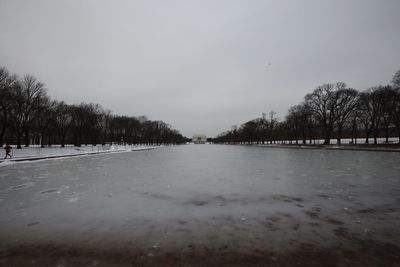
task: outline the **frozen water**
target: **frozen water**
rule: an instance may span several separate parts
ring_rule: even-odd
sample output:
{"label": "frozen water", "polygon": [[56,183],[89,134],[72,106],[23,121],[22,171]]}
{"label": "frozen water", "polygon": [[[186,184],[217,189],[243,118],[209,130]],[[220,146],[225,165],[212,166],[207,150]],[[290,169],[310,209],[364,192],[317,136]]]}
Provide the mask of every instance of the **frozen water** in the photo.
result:
{"label": "frozen water", "polygon": [[23,244],[86,244],[84,246],[116,249],[130,247],[149,248],[149,253],[155,256],[161,251],[180,250],[201,246],[212,248],[228,247],[230,251],[250,252],[269,249],[278,250],[308,244],[324,247],[345,245],[351,250],[354,243],[364,240],[394,244],[400,243],[400,186],[399,153],[351,151],[310,150],[238,146],[189,145],[140,152],[91,156],[48,161],[15,164],[0,168],[0,227],[1,247],[7,248]]}

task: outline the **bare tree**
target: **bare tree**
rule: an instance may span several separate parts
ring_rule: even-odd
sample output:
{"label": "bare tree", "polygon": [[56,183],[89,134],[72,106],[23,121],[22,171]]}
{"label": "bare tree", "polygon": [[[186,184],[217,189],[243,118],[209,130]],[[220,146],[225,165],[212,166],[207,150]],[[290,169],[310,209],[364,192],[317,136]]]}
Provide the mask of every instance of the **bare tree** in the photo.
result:
{"label": "bare tree", "polygon": [[392,82],[393,87],[396,89],[400,89],[400,70],[398,70],[393,77]]}
{"label": "bare tree", "polygon": [[16,137],[17,141],[17,148],[21,148],[22,137],[24,137],[25,146],[29,146],[30,131],[35,118],[35,111],[46,94],[46,90],[44,88],[44,84],[40,82],[34,77],[30,75],[25,75],[22,80],[18,81],[18,86],[15,87],[16,95],[15,101],[13,107],[13,123]]}
{"label": "bare tree", "polygon": [[400,143],[400,88],[398,88],[394,90],[394,103],[392,112],[392,119],[397,131],[398,139],[399,137],[398,143]]}
{"label": "bare tree", "polygon": [[372,133],[374,140],[374,144],[377,144],[377,139],[379,135],[380,127],[384,125],[388,130],[390,120],[390,116],[387,105],[388,105],[388,93],[385,91],[388,89],[382,86],[372,87],[368,89],[360,95],[360,101],[361,120],[365,126],[370,123]]}
{"label": "bare tree", "polygon": [[378,98],[380,110],[379,111],[379,115],[381,116],[382,120],[382,125],[384,129],[385,133],[385,143],[389,143],[389,130],[393,120],[393,114],[395,110],[396,104],[396,93],[390,85],[386,86],[380,86],[375,93],[376,93]]}
{"label": "bare tree", "polygon": [[307,135],[311,136],[309,129],[310,124],[312,123],[311,118],[311,113],[309,108],[306,104],[302,103],[301,104],[293,106],[289,109],[288,114],[286,117],[286,122],[287,122],[286,126],[289,131],[294,133],[290,136],[295,136],[296,140],[295,141],[297,145],[300,138],[303,144],[306,144]]}
{"label": "bare tree", "polygon": [[297,106],[292,106],[289,110],[287,115],[285,119],[287,129],[289,132],[290,140],[295,139],[295,143],[298,144],[298,140],[300,135],[301,119],[301,106],[299,105],[295,105]]}
{"label": "bare tree", "polygon": [[337,101],[335,110],[337,134],[337,143],[341,145],[342,132],[344,124],[348,121],[351,114],[356,109],[358,92],[354,89],[349,88],[345,88],[345,84],[344,86],[336,92],[336,101]]}
{"label": "bare tree", "polygon": [[393,122],[397,130],[397,134],[399,139],[398,142],[400,145],[400,70],[398,70],[395,74],[392,80],[392,84],[395,91],[394,93],[395,95],[394,99],[393,114]]}
{"label": "bare tree", "polygon": [[41,147],[44,147],[47,138],[47,144],[51,146],[51,141],[52,133],[54,130],[56,111],[55,109],[56,103],[55,101],[51,101],[48,96],[44,96],[40,102],[35,110],[35,116],[36,118],[34,123],[36,132],[40,135],[40,141]]}
{"label": "bare tree", "polygon": [[[332,132],[337,119],[336,113],[337,105],[337,96],[334,84],[323,84],[315,89],[312,93],[305,95],[305,101],[308,107],[310,107],[311,111],[313,115],[318,121],[322,127],[324,138],[324,144],[329,144],[330,142]],[[343,83],[337,83],[341,86]]]}
{"label": "bare tree", "polygon": [[59,102],[55,102],[55,112],[56,113],[55,118],[56,131],[60,142],[62,147],[64,147],[66,142],[66,139],[67,135],[71,129],[72,121],[72,108],[63,101]]}
{"label": "bare tree", "polygon": [[272,144],[273,140],[275,144],[275,138],[274,133],[275,127],[277,124],[277,119],[275,118],[276,112],[274,111],[270,111],[269,114],[269,128],[270,144]]}
{"label": "bare tree", "polygon": [[104,112],[103,111],[100,105],[91,103],[92,104],[82,103],[81,104],[72,106],[72,121],[73,119],[72,127],[75,145],[80,146],[84,143],[86,145],[90,143],[94,145],[96,144],[98,139],[101,135],[101,130],[100,128],[102,119],[101,117]]}
{"label": "bare tree", "polygon": [[242,139],[243,141],[248,143],[249,144],[253,143],[256,140],[257,124],[255,120],[252,120],[245,123],[241,126],[240,130],[242,137]]}
{"label": "bare tree", "polygon": [[355,109],[350,113],[349,120],[349,125],[351,129],[351,144],[357,144],[358,130],[360,119],[360,111],[358,107],[358,100],[357,98],[357,103]]}
{"label": "bare tree", "polygon": [[368,144],[369,142],[369,137],[371,133],[373,126],[373,122],[376,121],[377,114],[376,105],[373,104],[372,93],[372,91],[373,90],[369,89],[365,91],[360,93],[358,101],[357,108],[360,112],[358,117],[360,121],[364,128],[365,136],[365,143]]}
{"label": "bare tree", "polygon": [[364,127],[365,142],[369,144],[369,138],[371,134],[376,145],[377,139],[384,135],[387,144],[395,128],[400,141],[400,70],[395,75],[392,82],[393,86],[384,86],[372,87],[361,93],[354,89],[348,88],[344,82],[339,82],[335,84],[324,84],[318,87],[311,93],[305,96],[305,102],[290,108],[285,120],[279,124],[274,117],[276,112],[270,112],[268,119],[266,113],[259,118],[247,122],[241,125],[236,133],[235,129],[221,133],[214,141],[219,142],[237,142],[258,143],[265,138],[271,143],[275,140],[288,140],[297,142],[301,138],[305,144],[307,137],[315,142],[316,137],[324,139],[324,144],[329,144],[335,129],[338,145],[343,137],[351,136],[352,142],[356,144],[360,126]]}
{"label": "bare tree", "polygon": [[1,67],[0,70],[0,145],[3,146],[4,136],[10,125],[9,117],[11,116],[12,104],[15,99],[14,86],[18,79],[17,75],[11,75],[5,67]]}
{"label": "bare tree", "polygon": [[237,125],[233,125],[232,127],[231,125],[231,132],[233,137],[232,141],[234,145],[235,144],[238,142],[238,127]]}
{"label": "bare tree", "polygon": [[[112,112],[109,110],[105,110],[103,113],[102,119],[100,123],[101,124],[102,132],[102,142],[104,145],[106,141],[107,143],[108,138],[110,138],[111,130],[110,124],[113,117]],[[108,141],[112,141],[111,139]]]}

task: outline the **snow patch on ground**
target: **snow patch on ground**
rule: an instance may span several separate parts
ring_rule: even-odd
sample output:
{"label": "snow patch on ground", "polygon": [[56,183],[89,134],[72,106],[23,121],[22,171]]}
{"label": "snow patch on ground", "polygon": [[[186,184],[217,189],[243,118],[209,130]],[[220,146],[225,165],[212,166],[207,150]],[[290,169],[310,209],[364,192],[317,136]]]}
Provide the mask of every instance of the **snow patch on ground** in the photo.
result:
{"label": "snow patch on ground", "polygon": [[9,166],[14,164],[17,162],[11,161],[5,160],[7,161],[0,162],[0,166]]}
{"label": "snow patch on ground", "polygon": [[[55,159],[58,158],[66,158],[80,156],[84,156],[94,154],[113,153],[117,153],[146,150],[158,148],[161,146],[146,146],[124,145],[98,145],[96,146],[90,146],[76,147],[70,146],[62,147],[58,146],[41,148],[42,147],[30,147],[19,149],[13,149],[13,157],[5,159],[0,159],[0,167],[12,165],[17,163],[17,161],[20,162],[35,160],[47,160],[51,158]],[[4,151],[2,151],[3,155],[4,158]]]}

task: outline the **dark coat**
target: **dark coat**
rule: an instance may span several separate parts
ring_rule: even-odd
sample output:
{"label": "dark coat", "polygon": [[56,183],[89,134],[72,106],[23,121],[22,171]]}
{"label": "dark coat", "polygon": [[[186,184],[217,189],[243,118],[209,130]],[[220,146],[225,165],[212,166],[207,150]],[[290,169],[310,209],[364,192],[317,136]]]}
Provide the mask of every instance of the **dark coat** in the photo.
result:
{"label": "dark coat", "polygon": [[7,153],[11,152],[12,147],[10,145],[6,145],[4,148],[6,152]]}

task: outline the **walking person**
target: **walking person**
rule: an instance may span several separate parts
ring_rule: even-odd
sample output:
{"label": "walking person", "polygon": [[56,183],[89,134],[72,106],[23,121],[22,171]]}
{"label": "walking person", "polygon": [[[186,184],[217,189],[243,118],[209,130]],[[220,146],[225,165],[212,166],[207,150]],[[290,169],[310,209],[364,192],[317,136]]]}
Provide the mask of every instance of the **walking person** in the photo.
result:
{"label": "walking person", "polygon": [[12,157],[13,156],[9,153],[12,151],[12,147],[8,144],[6,144],[6,146],[4,148],[6,152],[6,154],[4,158],[5,160],[7,157],[8,155],[11,159]]}

